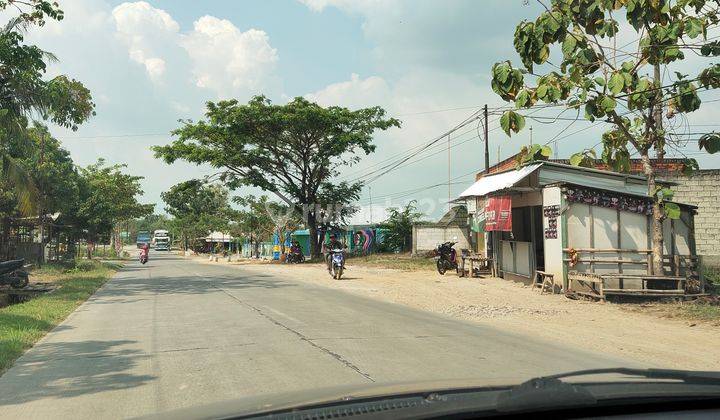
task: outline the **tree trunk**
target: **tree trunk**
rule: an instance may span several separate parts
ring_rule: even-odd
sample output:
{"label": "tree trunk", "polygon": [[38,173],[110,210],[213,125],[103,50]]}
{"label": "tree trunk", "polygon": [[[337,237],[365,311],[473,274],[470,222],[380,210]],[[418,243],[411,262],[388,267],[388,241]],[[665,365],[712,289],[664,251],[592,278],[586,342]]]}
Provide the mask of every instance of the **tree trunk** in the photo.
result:
{"label": "tree trunk", "polygon": [[653,169],[647,150],[641,153],[641,159],[643,166],[643,172],[647,178],[648,186],[648,193],[652,200],[652,221],[651,226],[652,236],[652,264],[649,268],[653,275],[663,275],[663,215],[659,200],[656,193],[656,176],[654,168]]}
{"label": "tree trunk", "polygon": [[310,254],[312,259],[319,259],[321,256],[320,242],[318,239],[318,234],[317,223],[313,215],[309,214],[306,221],[307,227],[308,225],[309,236]]}

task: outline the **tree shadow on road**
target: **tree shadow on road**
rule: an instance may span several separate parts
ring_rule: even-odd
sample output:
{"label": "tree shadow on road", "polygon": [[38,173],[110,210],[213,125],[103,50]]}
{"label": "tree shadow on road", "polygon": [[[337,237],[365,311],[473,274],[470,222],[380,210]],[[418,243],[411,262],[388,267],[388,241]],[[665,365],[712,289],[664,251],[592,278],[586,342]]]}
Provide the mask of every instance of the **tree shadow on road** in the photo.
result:
{"label": "tree shadow on road", "polygon": [[192,295],[217,293],[221,290],[230,291],[236,291],[248,289],[275,289],[298,286],[296,283],[289,282],[267,275],[229,275],[225,273],[221,275],[215,274],[210,271],[202,276],[183,274],[175,276],[171,275],[157,276],[151,273],[150,277],[138,276],[123,269],[120,274],[127,272],[128,276],[121,276],[115,279],[93,297],[92,304],[109,304],[123,301],[129,303],[141,300],[138,296],[150,296],[156,294],[185,294]]}
{"label": "tree shadow on road", "polygon": [[139,350],[130,347],[137,341],[127,340],[112,340],[108,341],[88,340],[77,342],[46,342],[37,345],[17,361],[15,365],[0,378],[0,406],[19,404],[42,399],[68,398],[82,395],[129,388],[140,386],[157,378],[150,375],[138,375],[131,373],[132,369],[149,356]]}

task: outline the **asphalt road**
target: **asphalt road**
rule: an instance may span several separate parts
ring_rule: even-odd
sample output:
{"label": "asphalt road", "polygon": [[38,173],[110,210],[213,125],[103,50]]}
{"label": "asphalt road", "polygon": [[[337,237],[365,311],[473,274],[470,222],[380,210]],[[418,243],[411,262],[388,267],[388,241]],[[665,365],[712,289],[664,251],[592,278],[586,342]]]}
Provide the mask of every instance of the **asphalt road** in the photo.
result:
{"label": "asphalt road", "polygon": [[556,346],[551,343],[404,307],[269,275],[252,274],[237,267],[204,264],[154,252],[147,266],[131,263],[0,377],[0,418],[125,418],[248,396],[341,385],[469,378],[524,378],[576,369],[627,365],[631,363],[604,356]]}

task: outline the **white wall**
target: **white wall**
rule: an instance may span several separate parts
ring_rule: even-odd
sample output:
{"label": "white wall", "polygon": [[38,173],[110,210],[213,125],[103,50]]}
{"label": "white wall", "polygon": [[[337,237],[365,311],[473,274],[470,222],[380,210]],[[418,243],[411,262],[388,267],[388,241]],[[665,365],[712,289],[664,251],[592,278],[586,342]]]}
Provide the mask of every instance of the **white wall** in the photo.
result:
{"label": "white wall", "polygon": [[[563,215],[557,216],[557,238],[553,239],[548,239],[538,238],[538,240],[544,240],[544,271],[553,274],[555,284],[562,287],[564,274],[563,265],[563,245],[562,241],[563,235],[563,227],[561,222]],[[558,205],[562,210],[562,193],[560,187],[545,187],[542,192],[542,207]],[[548,218],[543,215],[543,238],[545,229],[549,227]]]}
{"label": "white wall", "polygon": [[462,228],[455,226],[442,227],[417,225],[413,227],[413,254],[421,254],[436,248],[438,244],[448,241],[455,241],[454,237],[457,237],[457,243],[454,248],[459,252],[462,249],[471,249],[468,234],[468,228]]}

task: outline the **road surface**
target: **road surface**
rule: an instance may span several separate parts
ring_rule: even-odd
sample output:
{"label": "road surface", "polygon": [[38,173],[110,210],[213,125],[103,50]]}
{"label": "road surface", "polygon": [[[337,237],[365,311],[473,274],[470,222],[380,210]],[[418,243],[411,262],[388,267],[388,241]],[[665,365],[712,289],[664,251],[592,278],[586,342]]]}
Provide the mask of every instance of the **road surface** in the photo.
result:
{"label": "road surface", "polygon": [[155,252],[146,266],[131,263],[0,377],[0,418],[124,418],[255,395],[341,385],[466,378],[519,378],[584,368],[630,365],[625,361],[556,346],[551,343],[404,307],[287,279],[250,273],[238,267],[205,264]]}

